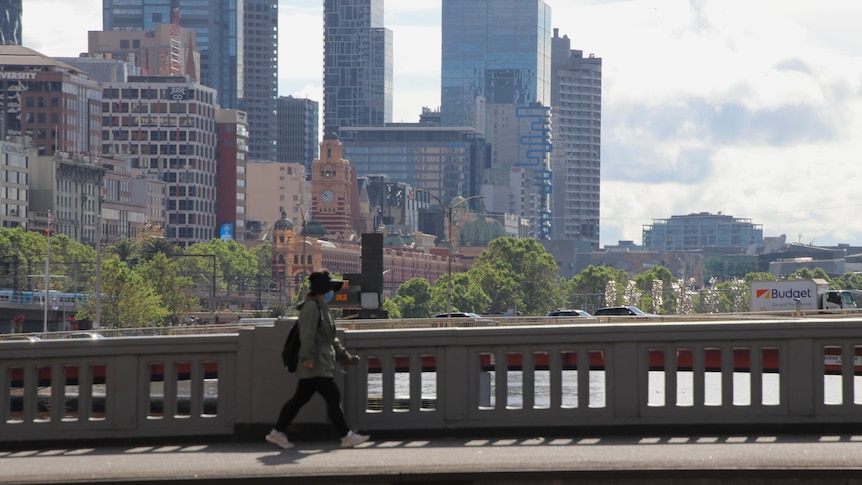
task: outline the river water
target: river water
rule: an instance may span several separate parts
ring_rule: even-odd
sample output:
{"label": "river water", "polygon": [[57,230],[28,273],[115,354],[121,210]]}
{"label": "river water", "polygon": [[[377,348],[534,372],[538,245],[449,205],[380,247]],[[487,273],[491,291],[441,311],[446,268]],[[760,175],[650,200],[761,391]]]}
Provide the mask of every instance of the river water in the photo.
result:
{"label": "river water", "polygon": [[[695,402],[693,390],[694,376],[692,372],[681,371],[677,373],[677,390],[675,398],[668,399],[665,390],[665,376],[663,371],[650,371],[648,381],[648,406],[674,405],[679,406],[693,406]],[[706,372],[704,378],[704,393],[702,405],[717,406],[727,404],[722,402],[722,378],[719,372]],[[732,404],[739,406],[751,405],[751,375],[746,372],[735,372],[733,376],[732,395]],[[606,392],[607,384],[604,371],[590,371],[589,407],[606,407]],[[507,408],[522,408],[524,404],[522,372],[509,370],[507,377]],[[562,371],[562,407],[578,407],[578,371]],[[763,373],[761,405],[780,405],[780,375],[775,373]],[[549,371],[536,371],[534,379],[534,408],[550,408]],[[825,404],[841,404],[843,394],[841,377],[836,375],[826,375],[823,380]],[[496,407],[495,373],[486,373],[486,378],[480,379],[484,384],[479,399],[483,406]],[[421,377],[422,399],[429,402],[436,399],[436,372],[423,372]],[[410,399],[409,373],[396,373],[394,384],[394,394],[397,401]],[[382,394],[381,374],[368,374],[368,400],[378,400]],[[862,405],[862,376],[855,376],[854,381],[854,403]]]}

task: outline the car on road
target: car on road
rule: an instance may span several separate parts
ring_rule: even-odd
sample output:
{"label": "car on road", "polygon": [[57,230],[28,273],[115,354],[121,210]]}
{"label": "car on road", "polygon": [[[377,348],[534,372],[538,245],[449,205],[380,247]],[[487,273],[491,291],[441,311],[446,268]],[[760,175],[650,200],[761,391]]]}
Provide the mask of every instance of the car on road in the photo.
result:
{"label": "car on road", "polygon": [[655,315],[645,313],[645,312],[634,306],[614,306],[610,307],[607,307],[596,309],[592,316],[624,316],[647,317],[654,317]]}
{"label": "car on road", "polygon": [[559,317],[571,316],[582,317],[590,317],[591,315],[587,312],[583,310],[577,309],[557,309],[551,311],[546,314],[546,316]]}
{"label": "car on road", "polygon": [[433,318],[484,318],[479,315],[474,313],[468,312],[454,312],[450,313],[443,313],[435,314]]}
{"label": "car on road", "polygon": [[94,332],[76,332],[68,334],[62,336],[62,339],[105,339],[104,335]]}
{"label": "car on road", "polygon": [[30,335],[3,335],[0,339],[0,341],[22,341],[35,342],[41,340],[39,337]]}
{"label": "car on road", "polygon": [[[434,315],[434,318],[451,319],[455,321],[451,322],[452,326],[496,326],[500,323],[495,319],[489,318],[470,312],[453,312],[449,313],[441,313]],[[471,320],[468,322],[464,320]]]}

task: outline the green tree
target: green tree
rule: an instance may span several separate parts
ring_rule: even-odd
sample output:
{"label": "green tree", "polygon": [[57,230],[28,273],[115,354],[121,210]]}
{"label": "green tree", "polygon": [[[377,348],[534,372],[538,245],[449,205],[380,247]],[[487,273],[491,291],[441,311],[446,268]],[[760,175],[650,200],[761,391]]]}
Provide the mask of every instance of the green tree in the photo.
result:
{"label": "green tree", "polygon": [[168,318],[162,323],[169,324],[169,318],[174,317],[181,319],[191,312],[198,311],[200,307],[199,301],[191,292],[192,282],[190,278],[179,275],[179,266],[176,261],[168,259],[164,253],[157,253],[152,259],[135,268],[142,278],[150,284],[155,292],[160,298],[162,305],[168,313]]}
{"label": "green tree", "polygon": [[836,285],[835,289],[862,290],[862,275],[850,272],[846,272],[837,278],[833,280],[833,284]]}
{"label": "green tree", "polygon": [[[115,256],[103,261],[101,275],[102,282],[101,287],[102,292],[101,303],[101,321],[110,327],[117,328],[140,327],[153,325],[164,321],[169,312],[162,306],[161,299],[146,280],[138,273],[132,270]],[[78,312],[78,317],[93,319],[95,314],[94,303],[88,302],[82,310]]]}
{"label": "green tree", "polygon": [[151,260],[156,254],[161,253],[169,257],[173,256],[181,250],[178,246],[164,238],[150,237],[146,237],[143,241],[140,252],[144,260]]}
{"label": "green tree", "polygon": [[663,313],[671,313],[671,309],[675,308],[676,299],[671,290],[672,284],[677,280],[666,266],[654,266],[648,270],[634,277],[637,288],[642,294],[640,308],[648,312],[652,311],[653,303],[653,281],[657,280],[661,281],[663,289],[661,311]]}
{"label": "green tree", "polygon": [[452,281],[451,292],[449,294],[448,275],[439,277],[431,288],[431,297],[429,306],[430,312],[424,316],[428,317],[438,313],[445,313],[447,309],[447,294],[451,295],[451,312],[463,312],[484,313],[491,303],[490,299],[484,292],[482,288],[472,276],[475,273],[467,272],[468,273],[452,274]]}
{"label": "green tree", "polygon": [[129,238],[124,238],[106,247],[106,253],[117,256],[120,261],[129,261],[135,259],[139,250],[137,244]]}
{"label": "green tree", "polygon": [[628,273],[624,270],[606,266],[598,266],[590,265],[570,280],[569,290],[568,294],[572,296],[570,301],[575,301],[574,295],[604,295],[608,282],[614,282],[616,288],[617,300],[609,302],[602,299],[599,305],[610,306],[616,305],[621,300],[625,287],[625,285],[629,278]]}
{"label": "green tree", "polygon": [[410,297],[401,297],[397,295],[390,299],[385,299],[383,303],[383,309],[388,312],[389,319],[397,319],[404,318],[401,313],[402,303],[397,300],[402,299],[400,298],[406,299]]}
{"label": "green tree", "polygon": [[470,277],[478,282],[486,296],[490,298],[489,313],[503,313],[513,308],[527,315],[536,315],[543,314],[561,304],[563,300],[563,286],[560,278],[557,274],[558,266],[552,255],[548,253],[540,243],[533,239],[519,239],[508,237],[494,239],[488,248],[476,258]]}
{"label": "green tree", "polygon": [[801,268],[795,271],[789,275],[787,279],[822,279],[827,281],[831,283],[831,279],[828,275],[823,269],[818,267],[813,269],[807,268]]}
{"label": "green tree", "polygon": [[397,289],[395,297],[392,300],[392,304],[399,307],[399,314],[404,318],[426,318],[432,316],[432,308],[430,307],[431,297],[431,286],[427,280],[420,278],[412,278],[404,283]]}

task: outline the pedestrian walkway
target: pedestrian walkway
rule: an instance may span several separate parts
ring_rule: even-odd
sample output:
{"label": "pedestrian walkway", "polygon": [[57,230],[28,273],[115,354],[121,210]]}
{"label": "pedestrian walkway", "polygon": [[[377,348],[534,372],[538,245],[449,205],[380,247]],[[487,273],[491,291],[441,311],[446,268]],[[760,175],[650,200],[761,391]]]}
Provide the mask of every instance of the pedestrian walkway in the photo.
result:
{"label": "pedestrian walkway", "polygon": [[221,483],[438,483],[446,480],[461,483],[543,483],[561,479],[568,483],[639,483],[645,480],[671,480],[675,483],[770,483],[777,483],[792,479],[794,483],[862,483],[862,435],[738,435],[730,436],[668,436],[501,439],[420,439],[369,441],[353,449],[342,449],[337,442],[299,442],[295,449],[281,450],[266,442],[234,442],[132,446],[76,447],[64,444],[55,448],[0,450],[0,484],[87,483],[178,483],[186,481]]}

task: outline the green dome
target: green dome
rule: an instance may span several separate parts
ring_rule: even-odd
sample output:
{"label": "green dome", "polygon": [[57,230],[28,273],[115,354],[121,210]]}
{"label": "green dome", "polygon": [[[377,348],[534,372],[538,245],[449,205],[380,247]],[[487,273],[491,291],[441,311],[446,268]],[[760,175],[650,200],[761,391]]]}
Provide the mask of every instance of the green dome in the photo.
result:
{"label": "green dome", "polygon": [[495,218],[487,214],[482,214],[472,221],[465,224],[458,233],[458,241],[460,246],[484,247],[488,246],[491,241],[499,237],[503,237],[507,236],[504,226]]}
{"label": "green dome", "polygon": [[286,212],[282,212],[282,217],[274,225],[274,230],[292,230],[294,226],[293,222],[287,218]]}
{"label": "green dome", "polygon": [[413,244],[413,238],[414,237],[402,234],[390,233],[385,236],[383,242],[383,247],[400,247],[409,246]]}

